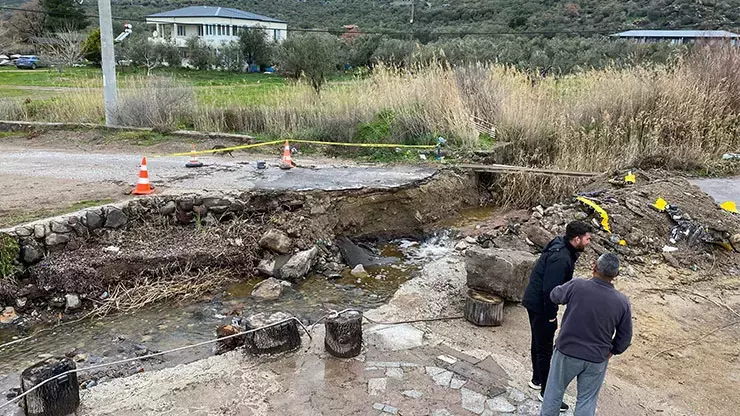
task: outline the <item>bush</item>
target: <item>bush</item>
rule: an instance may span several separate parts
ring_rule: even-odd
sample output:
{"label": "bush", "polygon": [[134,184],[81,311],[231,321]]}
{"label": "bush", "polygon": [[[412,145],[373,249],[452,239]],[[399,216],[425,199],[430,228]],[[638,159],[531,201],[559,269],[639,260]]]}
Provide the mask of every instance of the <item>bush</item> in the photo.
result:
{"label": "bush", "polygon": [[98,64],[101,62],[101,39],[100,28],[96,28],[96,29],[90,32],[88,36],[83,43],[82,47],[82,51],[84,58],[93,63]]}
{"label": "bush", "polygon": [[235,72],[241,72],[244,68],[244,56],[240,46],[236,41],[232,41],[222,47],[219,54],[220,66],[225,70]]}
{"label": "bush", "polygon": [[189,65],[196,69],[203,70],[208,70],[213,68],[217,62],[217,58],[214,49],[207,44],[201,39],[195,36],[188,39],[186,44],[187,56]]}

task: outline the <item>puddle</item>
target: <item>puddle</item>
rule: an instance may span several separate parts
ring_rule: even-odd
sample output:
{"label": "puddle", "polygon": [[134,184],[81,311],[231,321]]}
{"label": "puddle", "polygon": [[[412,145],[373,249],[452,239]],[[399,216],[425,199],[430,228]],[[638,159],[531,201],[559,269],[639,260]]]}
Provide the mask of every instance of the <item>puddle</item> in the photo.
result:
{"label": "puddle", "polygon": [[462,228],[471,224],[475,224],[483,222],[487,220],[494,215],[502,211],[501,209],[493,206],[486,206],[484,207],[480,207],[463,210],[457,215],[442,221],[437,224],[441,227],[448,228]]}
{"label": "puddle", "polygon": [[[328,309],[354,308],[364,310],[377,308],[389,300],[402,283],[416,276],[425,263],[438,259],[453,250],[449,231],[439,231],[424,241],[398,240],[376,246],[383,256],[400,259],[395,263],[367,268],[368,275],[361,278],[352,276],[349,269],[344,270],[340,279],[332,280],[319,276],[312,276],[299,284],[285,290],[278,301],[260,301],[249,296],[260,279],[253,279],[230,286],[212,298],[191,304],[163,303],[144,308],[134,313],[117,314],[93,321],[85,321],[61,327],[53,331],[45,332],[30,340],[0,350],[0,393],[19,385],[18,376],[20,371],[41,360],[46,355],[63,355],[74,349],[89,355],[89,361],[79,366],[83,367],[94,363],[109,362],[132,356],[134,351],[124,345],[144,346],[151,351],[162,351],[214,338],[215,327],[231,322],[232,315],[240,313],[244,315],[260,312],[284,311],[312,323],[325,314]],[[201,347],[165,357],[167,363],[144,365],[147,370],[191,362],[211,355],[211,347]],[[25,335],[8,329],[0,330],[0,344]]]}

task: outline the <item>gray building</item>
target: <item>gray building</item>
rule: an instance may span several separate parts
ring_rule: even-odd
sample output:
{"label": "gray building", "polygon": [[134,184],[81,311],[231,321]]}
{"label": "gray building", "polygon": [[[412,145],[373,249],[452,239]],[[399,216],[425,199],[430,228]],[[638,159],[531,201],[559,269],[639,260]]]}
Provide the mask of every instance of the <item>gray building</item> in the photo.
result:
{"label": "gray building", "polygon": [[612,35],[612,37],[630,39],[642,43],[669,42],[672,44],[705,44],[712,45],[726,43],[734,45],[740,45],[740,35],[735,33],[722,30],[630,30]]}

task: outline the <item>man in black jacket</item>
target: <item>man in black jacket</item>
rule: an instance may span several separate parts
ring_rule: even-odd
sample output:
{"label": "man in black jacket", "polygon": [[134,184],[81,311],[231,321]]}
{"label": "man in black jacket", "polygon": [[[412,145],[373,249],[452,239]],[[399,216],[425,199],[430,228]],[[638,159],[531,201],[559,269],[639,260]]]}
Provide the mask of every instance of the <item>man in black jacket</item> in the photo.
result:
{"label": "man in black jacket", "polygon": [[[522,303],[528,312],[532,336],[531,347],[531,354],[533,370],[533,377],[528,386],[534,389],[541,389],[540,398],[544,394],[553,350],[554,335],[557,328],[557,318],[558,306],[550,300],[550,294],[552,289],[571,280],[577,259],[590,243],[591,235],[591,227],[583,222],[577,221],[567,224],[566,233],[564,237],[559,236],[548,243],[534,267],[529,279],[529,283],[525,291]],[[567,406],[563,403],[562,409],[566,410]]]}

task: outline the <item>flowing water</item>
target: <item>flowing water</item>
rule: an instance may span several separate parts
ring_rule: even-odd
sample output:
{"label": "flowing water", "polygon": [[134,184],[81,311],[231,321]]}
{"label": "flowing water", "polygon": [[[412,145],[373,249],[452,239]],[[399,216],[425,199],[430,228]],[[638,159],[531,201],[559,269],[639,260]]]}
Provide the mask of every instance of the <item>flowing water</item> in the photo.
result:
{"label": "flowing water", "polygon": [[[360,278],[351,275],[350,270],[345,270],[340,279],[330,280],[322,276],[312,276],[294,287],[287,288],[279,300],[263,301],[249,296],[258,279],[239,283],[227,288],[221,293],[197,303],[162,303],[140,309],[134,313],[116,314],[100,319],[83,321],[40,333],[32,339],[0,350],[0,393],[19,385],[19,372],[48,356],[83,354],[84,361],[78,367],[114,361],[153,351],[161,351],[213,339],[215,329],[218,325],[230,323],[234,314],[247,315],[259,312],[283,311],[298,317],[305,322],[313,322],[332,309],[355,308],[361,310],[373,309],[387,302],[402,283],[414,277],[425,263],[443,256],[453,248],[449,230],[441,230],[423,241],[399,240],[378,245],[377,250],[383,257],[394,257],[399,260],[388,265],[367,268],[368,276]],[[213,354],[210,345],[165,356],[162,360],[150,360],[135,363],[117,372],[101,371],[92,375],[81,375],[80,380],[108,378],[190,362]],[[7,330],[0,330],[0,344],[28,335]]]}

